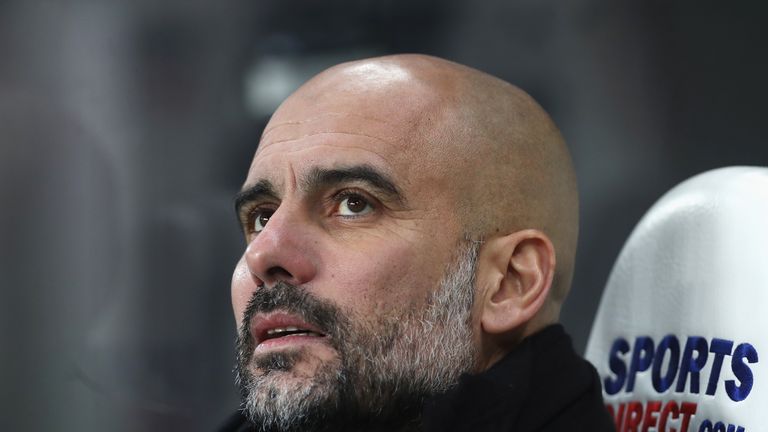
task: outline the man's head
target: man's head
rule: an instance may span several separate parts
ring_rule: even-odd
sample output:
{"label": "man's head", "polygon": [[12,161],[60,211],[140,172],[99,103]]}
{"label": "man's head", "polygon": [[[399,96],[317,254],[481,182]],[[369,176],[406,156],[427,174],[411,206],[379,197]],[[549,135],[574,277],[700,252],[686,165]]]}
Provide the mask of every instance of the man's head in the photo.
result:
{"label": "man's head", "polygon": [[391,429],[417,422],[422,400],[453,385],[461,373],[484,371],[510,351],[521,339],[556,320],[570,283],[577,232],[577,195],[571,160],[559,133],[545,112],[524,92],[496,78],[454,63],[426,56],[402,55],[346,63],[327,70],[309,81],[281,105],[266,127],[237,204],[248,245],[233,274],[232,297],[236,320],[241,329],[238,369],[248,412],[263,422],[287,429],[289,418],[299,430],[308,430],[314,422],[329,424],[341,419]]}

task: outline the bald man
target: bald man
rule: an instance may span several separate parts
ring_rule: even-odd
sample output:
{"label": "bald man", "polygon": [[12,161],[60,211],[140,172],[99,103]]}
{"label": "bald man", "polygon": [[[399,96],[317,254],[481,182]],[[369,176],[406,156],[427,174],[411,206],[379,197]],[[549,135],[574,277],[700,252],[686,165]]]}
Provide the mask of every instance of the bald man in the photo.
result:
{"label": "bald man", "polygon": [[482,72],[438,58],[418,55],[399,55],[345,63],[324,71],[302,86],[280,106],[266,126],[241,192],[236,196],[236,208],[247,244],[234,272],[231,292],[235,319],[239,328],[237,381],[242,391],[242,408],[223,430],[292,431],[611,431],[595,369],[574,353],[568,336],[556,321],[571,282],[577,238],[578,198],[572,163],[559,131],[541,107],[520,89]]}

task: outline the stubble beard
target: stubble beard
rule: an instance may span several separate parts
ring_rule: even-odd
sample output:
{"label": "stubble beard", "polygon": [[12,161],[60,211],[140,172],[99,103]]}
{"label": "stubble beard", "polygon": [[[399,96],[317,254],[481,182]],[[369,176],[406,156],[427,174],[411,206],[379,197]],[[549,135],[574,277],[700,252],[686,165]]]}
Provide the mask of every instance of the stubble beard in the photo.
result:
{"label": "stubble beard", "polygon": [[[282,282],[269,289],[261,289],[255,292],[246,310],[238,341],[237,382],[243,398],[243,411],[260,431],[289,431],[400,430],[419,430],[421,412],[425,400],[434,395],[445,392],[457,383],[460,375],[473,369],[476,359],[471,326],[471,311],[474,294],[474,278],[479,245],[468,242],[461,247],[457,259],[447,268],[442,281],[421,310],[409,310],[395,316],[379,317],[372,322],[315,297],[298,287]],[[254,313],[267,313],[277,309],[298,315],[307,322],[317,326],[327,335],[327,341],[337,354],[332,360],[313,358],[311,352],[304,348],[285,350],[254,356],[254,347],[248,324]],[[316,365],[310,373],[295,366],[299,363]]]}

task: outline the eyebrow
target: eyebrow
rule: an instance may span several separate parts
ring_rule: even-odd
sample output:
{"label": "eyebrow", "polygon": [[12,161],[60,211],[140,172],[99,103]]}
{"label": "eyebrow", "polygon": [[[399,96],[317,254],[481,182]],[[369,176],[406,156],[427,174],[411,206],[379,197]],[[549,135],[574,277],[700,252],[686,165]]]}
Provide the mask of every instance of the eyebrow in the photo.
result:
{"label": "eyebrow", "polygon": [[268,198],[277,199],[277,194],[273,185],[269,180],[260,180],[255,185],[245,188],[236,194],[234,200],[234,204],[236,215],[240,215],[242,207],[249,202],[261,199]]}
{"label": "eyebrow", "polygon": [[[357,181],[366,183],[390,199],[404,206],[405,200],[403,195],[392,180],[385,174],[370,165],[355,165],[351,166],[330,169],[324,168],[313,168],[310,172],[302,181],[303,188],[310,191],[314,191],[345,183]],[[268,180],[262,179],[255,184],[245,188],[237,194],[234,199],[235,211],[239,218],[242,208],[246,203],[267,198],[274,199],[279,199],[274,185]]]}
{"label": "eyebrow", "polygon": [[402,205],[405,204],[404,197],[393,181],[385,174],[370,165],[356,165],[352,166],[328,169],[324,168],[313,168],[307,176],[303,179],[302,184],[306,190],[313,191],[345,183],[355,182],[356,181],[365,183],[387,196],[388,199],[395,201]]}

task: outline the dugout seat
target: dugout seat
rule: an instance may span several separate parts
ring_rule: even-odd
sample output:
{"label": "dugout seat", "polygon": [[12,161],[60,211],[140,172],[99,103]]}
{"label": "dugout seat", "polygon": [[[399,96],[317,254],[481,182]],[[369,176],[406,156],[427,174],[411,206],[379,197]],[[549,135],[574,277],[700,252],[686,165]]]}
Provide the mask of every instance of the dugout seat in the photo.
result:
{"label": "dugout seat", "polygon": [[618,432],[639,431],[680,432],[747,432],[768,430],[768,167],[727,167],[700,174],[678,185],[662,197],[644,216],[625,244],[610,275],[587,346],[586,357],[598,369],[607,406],[615,418]]}

